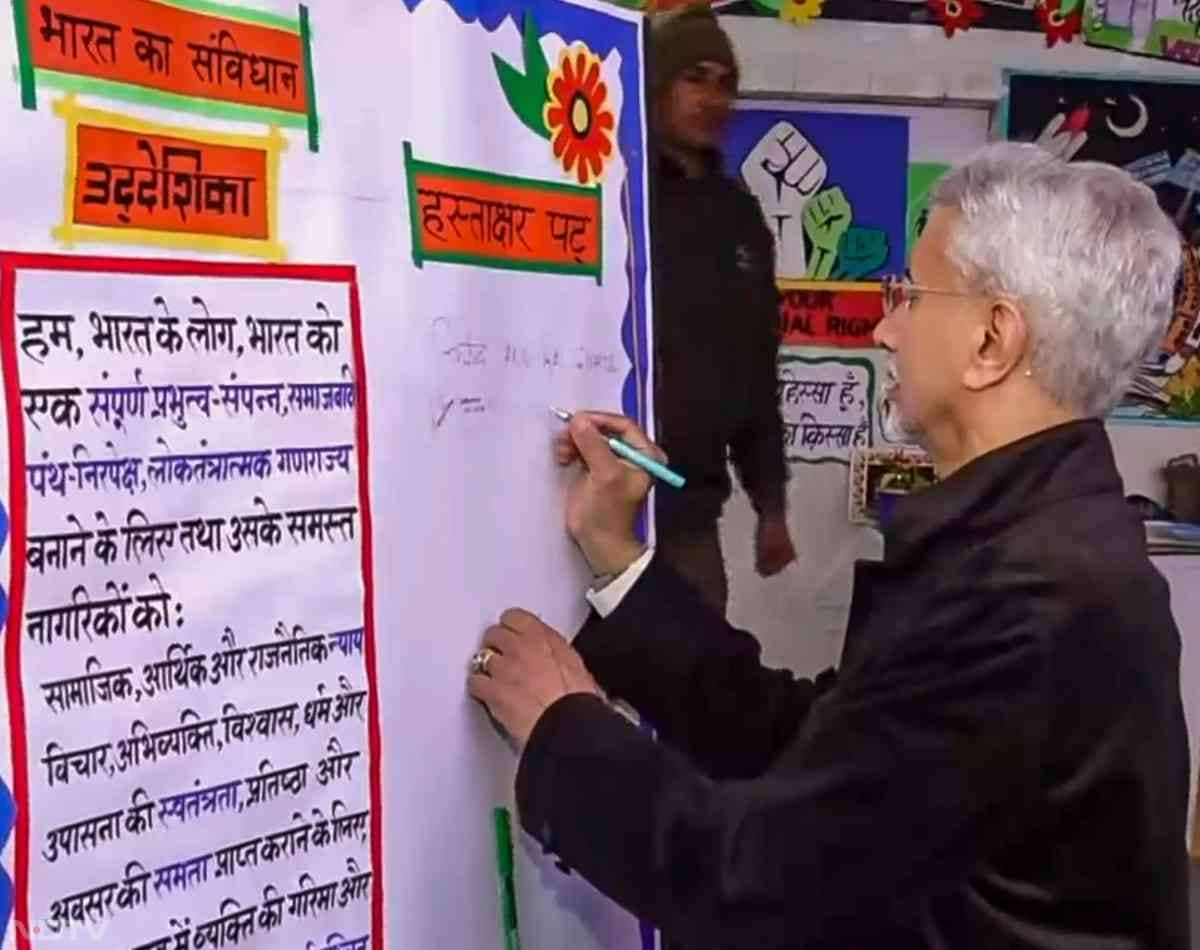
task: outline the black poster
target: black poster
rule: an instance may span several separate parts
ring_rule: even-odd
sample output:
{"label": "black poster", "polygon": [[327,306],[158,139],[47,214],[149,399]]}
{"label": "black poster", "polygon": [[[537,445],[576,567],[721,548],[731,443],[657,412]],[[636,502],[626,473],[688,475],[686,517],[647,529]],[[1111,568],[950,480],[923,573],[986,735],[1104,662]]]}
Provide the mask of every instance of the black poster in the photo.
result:
{"label": "black poster", "polygon": [[1165,209],[1175,217],[1192,244],[1200,243],[1200,221],[1194,187],[1200,174],[1200,83],[1139,81],[1016,74],[1009,78],[1007,138],[1019,141],[1038,141],[1067,158],[1105,162],[1125,167],[1156,190]]}
{"label": "black poster", "polygon": [[1189,247],[1177,294],[1175,313],[1159,352],[1144,366],[1116,417],[1142,421],[1200,423],[1200,200],[1200,84],[1193,83],[1021,74],[1010,75],[1005,136],[1011,140],[1036,142],[1066,159],[1104,162],[1120,166],[1154,189],[1160,204],[1179,227],[1181,239]]}

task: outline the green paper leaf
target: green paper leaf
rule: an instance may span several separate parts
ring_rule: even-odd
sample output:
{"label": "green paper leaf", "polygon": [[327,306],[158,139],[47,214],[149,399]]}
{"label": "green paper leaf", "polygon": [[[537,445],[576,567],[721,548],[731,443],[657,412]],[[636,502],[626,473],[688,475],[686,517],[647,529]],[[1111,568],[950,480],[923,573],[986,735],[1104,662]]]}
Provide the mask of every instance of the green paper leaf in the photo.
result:
{"label": "green paper leaf", "polygon": [[536,22],[532,14],[527,12],[524,20],[523,39],[522,45],[524,74],[493,53],[493,61],[502,90],[510,107],[522,123],[540,137],[550,139],[550,134],[545,125],[543,114],[545,105],[549,98],[547,83],[549,67],[541,46]]}
{"label": "green paper leaf", "polygon": [[550,69],[543,50],[540,43],[540,39],[536,22],[532,13],[527,11],[525,18],[523,36],[523,49],[525,73],[531,83],[536,83],[542,91],[543,101],[548,100],[549,94],[546,84]]}
{"label": "green paper leaf", "polygon": [[1082,5],[1083,0],[1060,0],[1060,12],[1063,16],[1067,16],[1073,13],[1078,7]]}
{"label": "green paper leaf", "polygon": [[550,138],[543,119],[544,93],[525,76],[494,53],[493,59],[499,81],[505,97],[513,111],[523,124],[536,134],[544,138]]}

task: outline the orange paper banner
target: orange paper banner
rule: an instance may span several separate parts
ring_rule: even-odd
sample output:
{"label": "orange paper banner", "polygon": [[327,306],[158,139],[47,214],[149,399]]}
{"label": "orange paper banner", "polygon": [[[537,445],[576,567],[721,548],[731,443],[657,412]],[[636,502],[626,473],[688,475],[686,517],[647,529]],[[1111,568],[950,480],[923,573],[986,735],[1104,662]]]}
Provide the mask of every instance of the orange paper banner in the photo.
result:
{"label": "orange paper banner", "polygon": [[427,260],[506,269],[589,275],[600,283],[602,272],[601,188],[583,187],[495,174],[471,169],[432,164],[414,159],[409,144],[405,143],[414,261],[421,268]]}
{"label": "orange paper banner", "polygon": [[270,235],[267,214],[266,150],[207,144],[188,140],[81,124],[78,128],[73,223],[99,226],[144,228],[160,231],[181,231],[265,240]]}
{"label": "orange paper banner", "polygon": [[[41,4],[30,0],[15,0],[23,84],[45,83],[77,92],[98,91],[136,101],[151,100],[168,107],[194,108],[194,101],[224,103],[234,110],[223,113],[236,118],[238,108],[289,120],[282,124],[309,126],[314,148],[316,129],[306,11],[302,6],[299,21],[230,6],[228,16],[212,13],[214,6],[186,0],[50,0]],[[34,107],[32,89],[25,89],[26,107]]]}
{"label": "orange paper banner", "polygon": [[54,235],[67,244],[85,240],[134,242],[227,251],[277,259],[283,254],[275,242],[277,153],[284,143],[277,133],[267,137],[232,136],[174,129],[97,111],[79,109],[70,98],[57,105],[55,110],[67,120],[69,161],[64,223]]}

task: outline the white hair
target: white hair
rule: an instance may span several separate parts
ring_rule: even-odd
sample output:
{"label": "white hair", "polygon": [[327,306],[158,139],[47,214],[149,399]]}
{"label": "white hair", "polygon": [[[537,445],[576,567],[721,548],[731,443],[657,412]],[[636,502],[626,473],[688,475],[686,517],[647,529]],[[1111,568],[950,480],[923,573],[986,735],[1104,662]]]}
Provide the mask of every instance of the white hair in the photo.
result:
{"label": "white hair", "polygon": [[1039,385],[1061,406],[1089,417],[1103,415],[1122,398],[1138,366],[1161,342],[1172,316],[1173,296],[1182,263],[1182,236],[1159,206],[1152,190],[1117,167],[1095,162],[1065,162],[1034,144],[1001,143],[989,146],[945,176],[934,193],[931,206],[951,208],[960,214],[948,240],[948,254],[974,292],[1012,299],[1023,311],[1031,332],[1030,368]]}

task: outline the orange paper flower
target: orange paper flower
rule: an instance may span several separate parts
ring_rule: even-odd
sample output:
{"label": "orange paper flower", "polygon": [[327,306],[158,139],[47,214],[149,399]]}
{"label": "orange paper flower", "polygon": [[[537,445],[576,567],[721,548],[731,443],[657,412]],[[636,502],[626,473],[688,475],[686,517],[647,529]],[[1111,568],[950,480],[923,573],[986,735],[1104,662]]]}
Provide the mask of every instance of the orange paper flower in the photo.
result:
{"label": "orange paper flower", "polygon": [[612,138],[615,127],[615,118],[607,103],[607,86],[602,80],[602,63],[584,44],[577,44],[560,53],[558,66],[547,78],[549,100],[544,108],[543,119],[551,137],[553,152],[568,175],[574,174],[581,185],[587,185],[601,178],[605,166],[613,151]]}
{"label": "orange paper flower", "polygon": [[928,4],[933,10],[947,37],[953,37],[956,30],[967,30],[985,16],[977,0],[928,0]]}
{"label": "orange paper flower", "polygon": [[1035,9],[1035,15],[1040,26],[1046,36],[1046,45],[1050,49],[1059,42],[1069,43],[1082,32],[1083,2],[1079,3],[1072,13],[1063,14],[1061,0],[1041,0]]}

